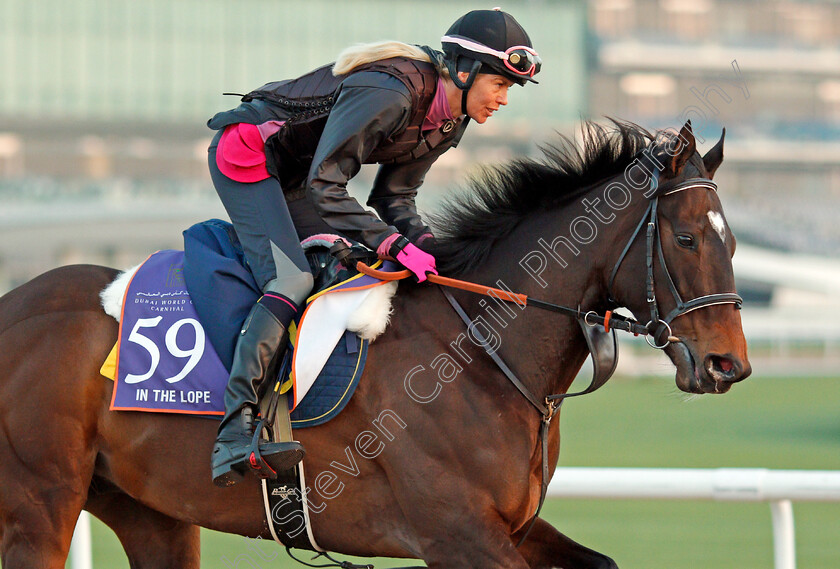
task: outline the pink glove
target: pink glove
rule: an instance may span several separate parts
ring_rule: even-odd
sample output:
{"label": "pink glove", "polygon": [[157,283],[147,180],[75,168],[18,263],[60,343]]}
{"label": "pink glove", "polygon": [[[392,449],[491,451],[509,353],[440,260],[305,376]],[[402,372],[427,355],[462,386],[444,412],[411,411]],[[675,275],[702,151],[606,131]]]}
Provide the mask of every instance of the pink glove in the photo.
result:
{"label": "pink glove", "polygon": [[426,273],[438,274],[435,265],[435,260],[433,256],[423,251],[414,245],[405,237],[399,234],[395,234],[386,238],[376,251],[380,257],[384,257],[385,253],[395,259],[408,269],[415,275],[419,282],[426,281]]}

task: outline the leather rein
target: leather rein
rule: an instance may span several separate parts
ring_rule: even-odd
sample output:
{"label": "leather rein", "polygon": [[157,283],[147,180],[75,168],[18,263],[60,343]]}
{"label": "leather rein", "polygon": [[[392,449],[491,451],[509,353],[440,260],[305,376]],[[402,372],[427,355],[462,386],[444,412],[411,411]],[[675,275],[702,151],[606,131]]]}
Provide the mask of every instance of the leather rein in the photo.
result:
{"label": "leather rein", "polygon": [[[614,373],[617,362],[617,348],[616,329],[644,336],[650,346],[662,350],[671,343],[682,341],[672,335],[670,323],[679,316],[704,307],[721,304],[734,304],[739,309],[744,301],[736,292],[706,294],[684,302],[671,276],[665,261],[658,221],[658,199],[690,189],[702,189],[716,191],[717,185],[709,178],[690,178],[666,190],[658,191],[658,170],[651,175],[650,193],[656,192],[635,230],[628,241],[612,270],[607,287],[610,302],[618,307],[611,291],[619,269],[642,230],[646,226],[646,298],[650,314],[650,321],[644,326],[634,319],[607,312],[602,316],[593,311],[584,312],[579,308],[571,308],[532,298],[522,294],[431,274],[427,275],[429,281],[441,285],[441,291],[464,323],[469,327],[472,321],[451,293],[445,287],[456,288],[488,296],[522,306],[530,306],[574,317],[578,321],[593,359],[593,378],[588,387],[578,392],[546,395],[542,400],[525,385],[475,328],[473,332],[484,347],[487,354],[512,384],[542,416],[539,434],[541,450],[541,491],[537,508],[517,546],[523,543],[537,519],[545,500],[550,476],[548,460],[548,433],[551,422],[565,399],[590,393],[602,386]],[[654,268],[655,254],[667,278],[667,283],[676,305],[665,317],[661,318],[655,291]],[[390,273],[372,269],[360,261],[356,266],[360,272],[385,280],[398,280],[412,275],[408,270]],[[665,341],[658,345],[657,338],[667,332]]]}

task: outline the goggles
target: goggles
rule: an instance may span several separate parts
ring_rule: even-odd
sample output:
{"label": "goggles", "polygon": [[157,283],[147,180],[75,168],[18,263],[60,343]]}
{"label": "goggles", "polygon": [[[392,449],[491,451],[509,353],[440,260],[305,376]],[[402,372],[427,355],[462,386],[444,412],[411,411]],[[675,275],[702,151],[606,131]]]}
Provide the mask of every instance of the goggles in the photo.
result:
{"label": "goggles", "polygon": [[474,52],[486,54],[494,56],[502,60],[506,68],[517,75],[532,77],[540,70],[542,62],[537,52],[532,48],[525,46],[512,46],[503,52],[496,50],[477,42],[464,38],[456,36],[445,36],[441,38],[441,43],[452,43]]}

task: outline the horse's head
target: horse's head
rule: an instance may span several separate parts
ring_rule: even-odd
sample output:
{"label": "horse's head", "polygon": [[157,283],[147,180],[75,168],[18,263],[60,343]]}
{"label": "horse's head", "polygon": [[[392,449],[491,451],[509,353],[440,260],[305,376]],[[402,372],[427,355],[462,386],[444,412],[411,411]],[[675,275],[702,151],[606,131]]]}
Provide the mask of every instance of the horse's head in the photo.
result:
{"label": "horse's head", "polygon": [[681,390],[692,393],[722,393],[728,391],[732,384],[748,377],[751,372],[739,311],[741,299],[737,296],[731,260],[735,250],[735,240],[725,218],[712,178],[723,159],[723,138],[703,157],[698,153],[689,122],[678,133],[658,136],[642,156],[655,174],[646,194],[649,199],[647,211],[622,260],[616,266],[610,288],[615,299],[629,308],[640,321],[647,322],[652,333],[651,344],[663,348],[677,368],[676,383]]}

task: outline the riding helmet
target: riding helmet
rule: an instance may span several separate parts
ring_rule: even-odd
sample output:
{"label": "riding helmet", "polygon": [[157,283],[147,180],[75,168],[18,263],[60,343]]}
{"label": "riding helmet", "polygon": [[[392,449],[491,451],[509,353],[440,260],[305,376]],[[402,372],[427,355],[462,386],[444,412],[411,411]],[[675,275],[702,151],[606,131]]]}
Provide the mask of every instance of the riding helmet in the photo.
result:
{"label": "riding helmet", "polygon": [[[541,70],[541,59],[534,49],[527,33],[511,15],[496,8],[492,10],[475,10],[469,12],[457,20],[448,30],[445,36],[441,39],[445,61],[455,84],[461,89],[468,90],[479,72],[498,74],[506,77],[518,84],[523,85],[528,81],[537,83],[532,77]],[[466,81],[460,81],[457,75],[458,71],[468,72],[469,76]]]}

